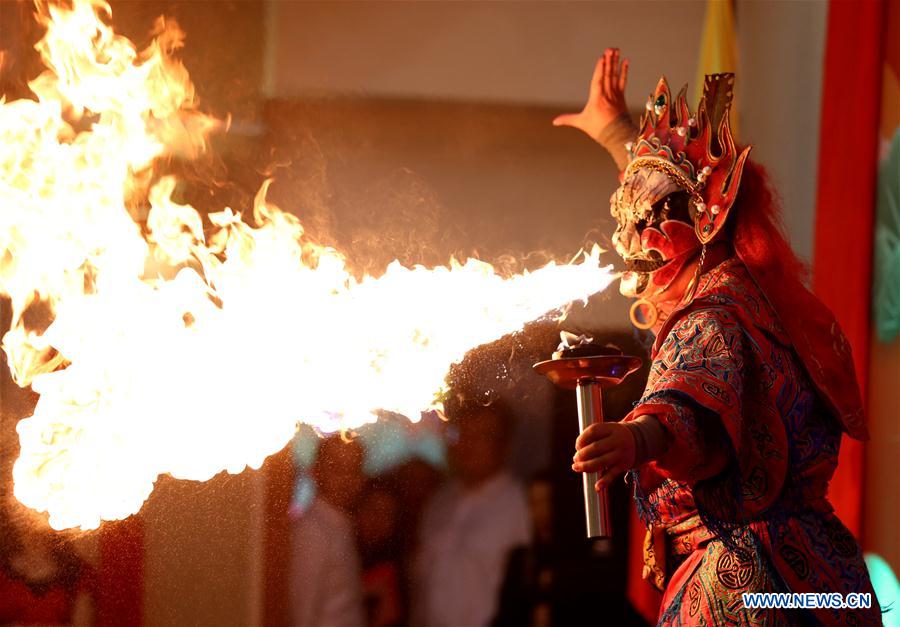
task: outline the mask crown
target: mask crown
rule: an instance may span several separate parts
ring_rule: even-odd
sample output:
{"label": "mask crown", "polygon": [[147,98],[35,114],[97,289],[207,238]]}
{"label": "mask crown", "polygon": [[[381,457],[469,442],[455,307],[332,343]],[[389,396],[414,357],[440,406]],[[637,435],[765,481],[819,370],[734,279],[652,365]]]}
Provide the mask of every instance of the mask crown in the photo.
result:
{"label": "mask crown", "polygon": [[649,97],[641,122],[641,130],[631,149],[632,157],[624,173],[625,178],[636,169],[643,167],[662,171],[690,194],[695,208],[694,223],[696,235],[702,244],[710,242],[721,229],[736,198],[744,166],[751,146],[738,153],[730,125],[729,116],[733,98],[734,73],[707,74],[702,95],[696,114],[692,113],[686,102],[687,85],[683,87],[674,100],[665,77],[661,78],[653,94]]}

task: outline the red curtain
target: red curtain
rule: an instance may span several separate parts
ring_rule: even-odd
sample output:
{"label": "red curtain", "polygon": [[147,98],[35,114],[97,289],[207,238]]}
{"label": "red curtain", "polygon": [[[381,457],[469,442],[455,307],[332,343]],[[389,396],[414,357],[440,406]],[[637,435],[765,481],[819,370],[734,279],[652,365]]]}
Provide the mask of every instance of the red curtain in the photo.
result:
{"label": "red curtain", "polygon": [[[822,98],[813,273],[813,290],[834,312],[853,348],[857,375],[865,400],[868,377],[874,205],[877,164],[877,144],[882,63],[884,4],[881,0],[830,0],[829,9]],[[860,535],[864,472],[863,443],[844,437],[838,469],[830,487],[830,498],[839,516],[854,534]],[[801,108],[805,103],[793,103]]]}

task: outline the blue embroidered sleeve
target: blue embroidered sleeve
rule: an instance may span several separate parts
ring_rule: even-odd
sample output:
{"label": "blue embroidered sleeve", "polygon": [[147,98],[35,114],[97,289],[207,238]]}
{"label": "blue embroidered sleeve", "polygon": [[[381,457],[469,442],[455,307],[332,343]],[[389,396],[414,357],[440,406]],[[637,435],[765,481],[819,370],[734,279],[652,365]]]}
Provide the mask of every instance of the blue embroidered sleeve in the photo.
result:
{"label": "blue embroidered sleeve", "polygon": [[646,392],[631,416],[636,417],[647,414],[654,414],[667,430],[671,439],[671,446],[656,462],[657,467],[667,476],[690,483],[709,477],[721,471],[740,445],[741,419],[741,399],[743,391],[743,349],[744,335],[737,321],[726,310],[704,309],[689,313],[671,329],[654,360]]}

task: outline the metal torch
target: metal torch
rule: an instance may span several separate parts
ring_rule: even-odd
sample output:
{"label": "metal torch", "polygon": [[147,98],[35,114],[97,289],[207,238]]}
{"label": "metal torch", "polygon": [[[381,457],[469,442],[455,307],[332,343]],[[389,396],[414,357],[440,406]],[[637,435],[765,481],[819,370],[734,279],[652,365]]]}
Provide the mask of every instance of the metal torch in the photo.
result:
{"label": "metal torch", "polygon": [[[641,358],[625,355],[617,347],[593,345],[592,338],[562,332],[561,336],[563,341],[550,360],[540,362],[534,365],[535,371],[544,375],[559,387],[576,391],[580,432],[594,423],[603,421],[602,400],[602,389],[620,384],[626,377],[640,368],[642,363]],[[608,500],[606,490],[596,491],[595,486],[598,476],[597,472],[583,473],[583,483],[587,534],[588,538],[611,537]]]}

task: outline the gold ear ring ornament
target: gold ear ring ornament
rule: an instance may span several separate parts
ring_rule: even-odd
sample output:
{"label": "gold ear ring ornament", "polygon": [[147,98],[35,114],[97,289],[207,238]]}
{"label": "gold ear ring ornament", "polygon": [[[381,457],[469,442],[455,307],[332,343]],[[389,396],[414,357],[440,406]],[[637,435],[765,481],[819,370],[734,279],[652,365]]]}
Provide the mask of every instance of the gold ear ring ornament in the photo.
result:
{"label": "gold ear ring ornament", "polygon": [[[658,310],[655,304],[648,300],[642,298],[635,301],[632,305],[629,312],[631,323],[637,328],[641,330],[649,330],[656,324],[659,315]],[[639,312],[643,314],[643,320],[639,316]]]}

